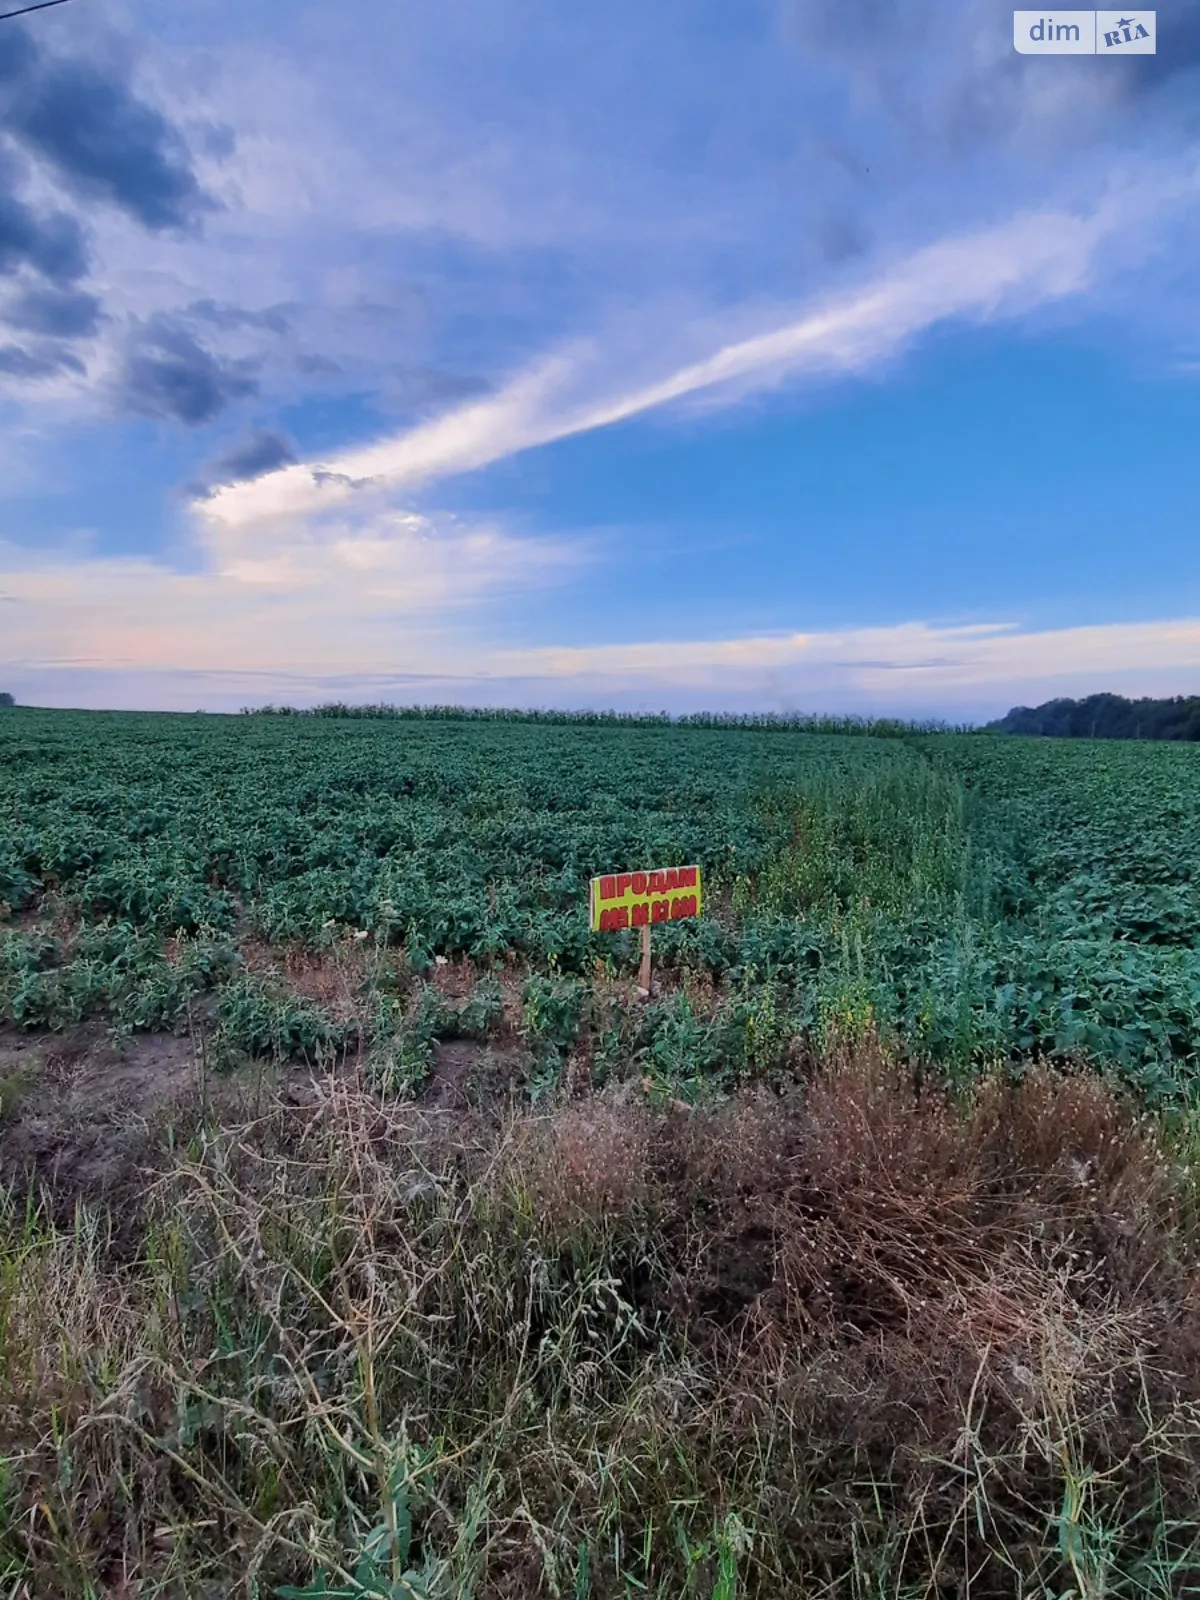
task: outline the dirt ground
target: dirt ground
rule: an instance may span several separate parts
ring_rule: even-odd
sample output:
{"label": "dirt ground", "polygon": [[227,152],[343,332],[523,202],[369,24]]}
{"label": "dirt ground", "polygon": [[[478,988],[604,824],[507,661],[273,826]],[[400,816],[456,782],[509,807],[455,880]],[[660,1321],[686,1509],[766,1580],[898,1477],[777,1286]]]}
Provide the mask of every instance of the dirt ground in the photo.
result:
{"label": "dirt ground", "polygon": [[[300,1064],[277,1070],[269,1063],[258,1063],[232,1074],[206,1074],[191,1038],[158,1032],[117,1038],[101,1024],[92,1022],[62,1033],[0,1029],[0,1183],[23,1193],[31,1182],[51,1195],[57,1208],[67,1211],[79,1200],[120,1204],[141,1194],[168,1148],[171,1135],[184,1137],[206,1117],[230,1123],[277,1102],[300,1107],[316,1097],[311,1070]],[[430,1111],[458,1112],[501,1097],[520,1076],[522,1052],[513,1046],[490,1047],[461,1039],[439,1043],[418,1101]]]}
{"label": "dirt ground", "polygon": [[[190,1039],[166,1034],[137,1035],[118,1041],[100,1026],[81,1026],[61,1034],[0,1030],[0,1180],[20,1193],[32,1183],[54,1197],[56,1209],[67,1210],[79,1200],[134,1199],[145,1187],[157,1152],[166,1148],[168,1129],[198,1121],[203,1109],[202,1082]],[[219,1084],[218,1094],[245,1103],[250,1084]]]}

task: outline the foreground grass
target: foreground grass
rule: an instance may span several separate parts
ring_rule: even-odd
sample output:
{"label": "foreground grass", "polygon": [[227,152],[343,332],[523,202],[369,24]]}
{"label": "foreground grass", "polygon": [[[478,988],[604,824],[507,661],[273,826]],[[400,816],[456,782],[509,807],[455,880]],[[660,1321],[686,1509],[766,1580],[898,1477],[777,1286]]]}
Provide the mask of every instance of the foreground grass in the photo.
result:
{"label": "foreground grass", "polygon": [[713,1111],[650,1107],[626,1090],[502,1121],[430,1114],[330,1078],[312,1108],[281,1107],[235,1128],[197,1127],[147,1194],[59,1224],[13,1195],[0,1218],[0,1588],[4,1596],[537,1596],[805,1596],[1180,1595],[1200,1581],[1200,1343],[1192,1128],[1141,1119],[1097,1079],[1034,1076],[1017,1085],[988,1082],[955,1104],[863,1049],[830,1062],[795,1098],[740,1097]]}

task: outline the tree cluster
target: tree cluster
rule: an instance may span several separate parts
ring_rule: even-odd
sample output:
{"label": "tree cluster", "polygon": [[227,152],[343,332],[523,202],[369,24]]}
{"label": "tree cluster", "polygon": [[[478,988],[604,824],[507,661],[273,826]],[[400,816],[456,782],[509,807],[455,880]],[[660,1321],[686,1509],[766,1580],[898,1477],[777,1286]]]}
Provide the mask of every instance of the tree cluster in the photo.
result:
{"label": "tree cluster", "polygon": [[1035,708],[1015,707],[1002,718],[988,725],[988,731],[1039,736],[1200,741],[1200,696],[1178,696],[1164,699],[1144,698],[1133,700],[1111,693],[1098,693],[1082,699],[1055,698]]}

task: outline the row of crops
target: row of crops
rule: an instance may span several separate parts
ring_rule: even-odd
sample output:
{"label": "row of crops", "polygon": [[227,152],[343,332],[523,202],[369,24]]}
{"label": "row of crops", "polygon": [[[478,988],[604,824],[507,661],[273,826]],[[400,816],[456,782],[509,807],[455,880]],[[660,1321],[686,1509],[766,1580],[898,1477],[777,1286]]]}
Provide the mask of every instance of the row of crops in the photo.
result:
{"label": "row of crops", "polygon": [[[497,980],[519,983],[526,1031],[546,1075],[584,1038],[602,1070],[655,1069],[678,1085],[773,1069],[832,1032],[877,1027],[951,1073],[1044,1055],[1114,1067],[1152,1100],[1188,1090],[1200,1063],[1200,752],[1189,746],[1037,741],[978,735],[914,734],[910,739],[696,727],[98,714],[0,711],[0,1015],[10,1026],[55,1028],[95,1015],[122,1029],[178,1028],[197,1016],[234,1050],[298,1055],[357,1041],[404,1075],[450,1032],[485,1038],[500,1025]],[[588,931],[586,880],[603,870],[700,862],[706,875],[706,916],[655,933],[665,993],[650,1007],[615,1009],[608,977],[634,966],[632,936]],[[352,1018],[272,988],[245,967],[246,942],[329,947],[357,933],[377,957]],[[424,979],[438,957],[469,961],[479,979],[472,999],[449,1009]]]}

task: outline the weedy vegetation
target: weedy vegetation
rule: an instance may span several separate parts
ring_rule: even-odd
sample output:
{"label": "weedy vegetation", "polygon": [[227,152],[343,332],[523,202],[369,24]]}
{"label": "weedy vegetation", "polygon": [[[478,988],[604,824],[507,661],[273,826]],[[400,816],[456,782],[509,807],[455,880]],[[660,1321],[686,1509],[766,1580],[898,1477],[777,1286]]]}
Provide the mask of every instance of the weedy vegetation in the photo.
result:
{"label": "weedy vegetation", "polygon": [[[1200,753],[1188,745],[1038,741],[945,732],[476,718],[111,716],[17,710],[0,720],[0,1522],[0,1595],[94,1597],[736,1597],[1178,1596],[1200,1586],[1200,1123],[1195,1103],[1200,1021]],[[587,930],[586,878],[621,865],[694,862],[706,872],[705,918],[655,931],[657,993],[636,1001],[632,942]]]}

